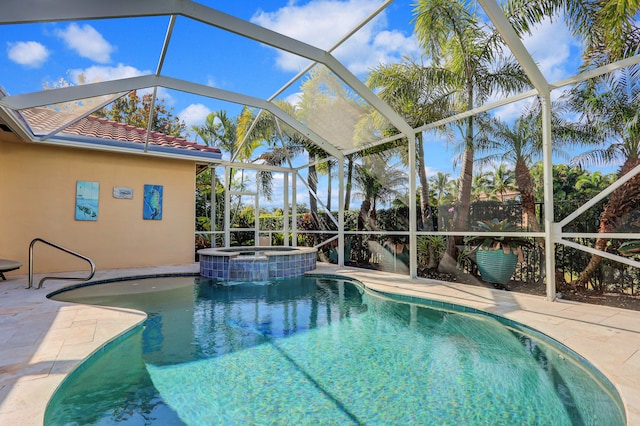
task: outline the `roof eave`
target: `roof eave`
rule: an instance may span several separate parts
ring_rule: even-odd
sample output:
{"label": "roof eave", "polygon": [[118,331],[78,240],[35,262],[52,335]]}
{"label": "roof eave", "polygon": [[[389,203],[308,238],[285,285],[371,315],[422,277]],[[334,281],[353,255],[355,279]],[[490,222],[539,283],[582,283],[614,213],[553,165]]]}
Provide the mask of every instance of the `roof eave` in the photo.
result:
{"label": "roof eave", "polygon": [[89,149],[126,154],[145,155],[149,156],[192,161],[197,162],[218,163],[222,161],[222,153],[207,152],[177,148],[150,145],[146,151],[144,144],[135,144],[114,140],[71,135],[51,137],[45,141],[35,140],[31,141],[40,144],[79,148]]}

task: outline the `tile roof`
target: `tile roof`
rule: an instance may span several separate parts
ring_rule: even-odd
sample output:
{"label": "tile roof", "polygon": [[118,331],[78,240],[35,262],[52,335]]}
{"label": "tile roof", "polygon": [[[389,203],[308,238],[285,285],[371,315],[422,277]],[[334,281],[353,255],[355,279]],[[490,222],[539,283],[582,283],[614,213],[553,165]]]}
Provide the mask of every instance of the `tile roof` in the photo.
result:
{"label": "tile roof", "polygon": [[[144,147],[147,131],[145,129],[89,115],[79,120],[58,133],[58,138],[62,135],[69,136],[91,137],[103,141],[126,142],[134,144],[139,147]],[[73,120],[77,115],[45,108],[31,108],[19,111],[35,135],[46,135]],[[217,148],[189,141],[185,139],[156,132],[151,132],[149,139],[149,148],[155,147],[173,148],[206,154],[217,158],[221,158],[221,151]]]}

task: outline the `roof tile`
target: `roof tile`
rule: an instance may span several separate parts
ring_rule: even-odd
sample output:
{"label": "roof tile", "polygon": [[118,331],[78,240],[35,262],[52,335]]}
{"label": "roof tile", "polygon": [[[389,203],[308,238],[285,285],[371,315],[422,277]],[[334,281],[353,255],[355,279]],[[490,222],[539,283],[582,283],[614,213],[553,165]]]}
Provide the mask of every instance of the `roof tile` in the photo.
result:
{"label": "roof tile", "polygon": [[[147,130],[126,124],[112,121],[90,115],[81,119],[62,130],[60,134],[87,136],[103,139],[140,144],[145,144]],[[46,108],[31,108],[19,111],[36,135],[45,135],[73,120],[76,115],[69,113],[56,111]],[[208,153],[222,153],[219,149],[184,139],[152,131],[149,136],[149,144]]]}

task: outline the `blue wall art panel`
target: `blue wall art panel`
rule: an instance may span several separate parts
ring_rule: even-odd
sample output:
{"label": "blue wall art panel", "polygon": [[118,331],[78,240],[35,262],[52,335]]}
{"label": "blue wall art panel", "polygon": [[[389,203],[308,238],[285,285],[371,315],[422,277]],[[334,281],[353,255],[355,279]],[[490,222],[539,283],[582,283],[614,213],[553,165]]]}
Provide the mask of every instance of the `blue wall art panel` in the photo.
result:
{"label": "blue wall art panel", "polygon": [[75,215],[75,220],[82,221],[98,221],[99,182],[77,181],[76,192]]}
{"label": "blue wall art panel", "polygon": [[163,193],[163,185],[156,185],[144,184],[143,220],[162,220]]}

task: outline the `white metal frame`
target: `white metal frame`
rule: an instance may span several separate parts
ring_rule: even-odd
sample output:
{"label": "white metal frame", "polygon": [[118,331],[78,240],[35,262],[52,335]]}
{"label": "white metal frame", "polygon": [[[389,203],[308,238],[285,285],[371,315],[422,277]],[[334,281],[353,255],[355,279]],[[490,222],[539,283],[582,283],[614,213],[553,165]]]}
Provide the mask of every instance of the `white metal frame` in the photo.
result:
{"label": "white metal frame", "polygon": [[[402,138],[408,139],[409,176],[416,176],[415,139],[419,133],[508,104],[534,96],[541,98],[543,122],[544,232],[527,234],[545,239],[547,299],[555,300],[554,245],[562,244],[638,267],[640,263],[583,246],[566,240],[575,237],[598,237],[640,239],[637,234],[579,234],[562,232],[562,228],[640,172],[640,166],[613,184],[562,221],[554,222],[553,211],[551,112],[551,91],[628,66],[640,63],[640,55],[629,58],[552,83],[546,80],[506,18],[495,0],[479,0],[480,5],[498,30],[531,81],[534,89],[413,129],[398,114],[379,98],[330,53],[391,4],[393,0],[386,0],[365,19],[326,51],[190,0],[165,0],[143,1],[119,0],[64,0],[56,2],[37,0],[3,0],[0,24],[11,24],[129,17],[168,16],[169,22],[155,74],[11,96],[0,96],[0,118],[20,137],[31,142],[87,147],[75,141],[66,141],[55,137],[64,127],[40,137],[35,137],[16,114],[17,110],[107,95],[122,95],[134,90],[152,88],[155,96],[158,86],[257,108],[259,115],[266,111],[274,115],[278,127],[280,119],[338,160],[339,203],[338,218],[331,217],[338,227],[339,265],[344,265],[344,157],[359,149],[335,146],[283,111],[274,103],[275,99],[316,64],[324,64],[363,99],[382,114],[399,131],[398,135],[370,143],[369,147]],[[308,59],[313,62],[266,100],[162,75],[162,68],[177,16],[183,16]],[[288,205],[291,201],[292,215],[296,217],[296,194],[300,168],[285,168],[236,162],[236,157],[228,161],[217,161],[224,171],[225,197],[225,229],[221,232],[213,227],[211,234],[224,233],[226,246],[230,240],[230,172],[232,167],[285,173],[285,235],[293,234],[292,246],[297,244],[297,227],[294,219],[289,227]],[[410,247],[410,277],[417,277],[417,235],[473,235],[475,232],[417,232],[416,181],[410,178],[409,191],[410,223],[408,232]],[[102,107],[104,103],[76,118],[74,122]],[[121,148],[100,146],[94,149],[127,151]],[[212,206],[215,206],[215,192],[212,192]],[[187,158],[178,153],[173,158]],[[211,181],[215,189],[215,175]]]}

